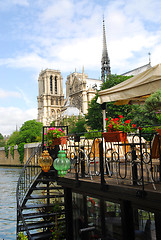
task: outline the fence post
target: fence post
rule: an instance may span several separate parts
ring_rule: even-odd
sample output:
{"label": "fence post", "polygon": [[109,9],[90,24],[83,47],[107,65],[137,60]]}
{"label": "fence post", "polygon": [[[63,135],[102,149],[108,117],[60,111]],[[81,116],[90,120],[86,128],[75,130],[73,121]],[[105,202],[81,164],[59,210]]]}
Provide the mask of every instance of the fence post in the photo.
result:
{"label": "fence post", "polygon": [[100,157],[99,161],[100,159],[99,163],[100,161],[100,166],[101,180],[101,187],[103,187],[106,182],[105,183],[104,174],[104,170],[103,155],[103,137],[102,140],[99,144],[99,159]]}

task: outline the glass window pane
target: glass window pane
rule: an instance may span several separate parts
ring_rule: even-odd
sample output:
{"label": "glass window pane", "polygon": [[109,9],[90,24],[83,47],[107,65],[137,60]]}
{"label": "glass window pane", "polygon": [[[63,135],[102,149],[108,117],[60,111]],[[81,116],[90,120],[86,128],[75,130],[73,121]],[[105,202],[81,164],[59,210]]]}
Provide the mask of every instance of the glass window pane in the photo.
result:
{"label": "glass window pane", "polygon": [[140,240],[144,239],[151,240],[156,240],[155,222],[155,220],[154,213],[147,211],[145,211],[141,209],[134,209],[134,220],[135,236],[135,240]]}
{"label": "glass window pane", "polygon": [[107,201],[106,202],[106,213],[105,217],[106,227],[106,235],[108,238],[106,239],[114,240],[118,240],[122,239],[122,232],[121,217],[121,213],[120,204],[115,203]]}

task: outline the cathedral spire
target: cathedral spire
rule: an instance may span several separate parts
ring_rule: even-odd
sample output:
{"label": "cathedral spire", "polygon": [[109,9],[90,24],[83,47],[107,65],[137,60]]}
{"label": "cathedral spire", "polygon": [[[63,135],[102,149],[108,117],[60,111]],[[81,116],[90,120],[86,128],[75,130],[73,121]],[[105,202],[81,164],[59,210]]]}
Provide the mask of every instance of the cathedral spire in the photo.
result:
{"label": "cathedral spire", "polygon": [[104,83],[108,77],[111,73],[110,66],[110,61],[108,55],[106,42],[105,27],[104,20],[104,16],[103,19],[103,49],[102,53],[101,68],[101,78]]}

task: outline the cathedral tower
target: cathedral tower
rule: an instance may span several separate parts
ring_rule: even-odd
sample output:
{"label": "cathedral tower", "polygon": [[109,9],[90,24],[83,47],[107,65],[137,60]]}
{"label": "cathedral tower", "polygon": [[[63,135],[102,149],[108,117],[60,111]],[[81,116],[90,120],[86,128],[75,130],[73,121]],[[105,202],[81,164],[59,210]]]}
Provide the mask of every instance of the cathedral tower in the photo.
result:
{"label": "cathedral tower", "polygon": [[102,53],[101,66],[101,78],[103,82],[105,82],[107,77],[111,74],[110,65],[110,61],[108,56],[107,47],[106,41],[105,30],[104,17],[103,19],[103,49]]}
{"label": "cathedral tower", "polygon": [[49,124],[54,120],[56,125],[57,124],[57,120],[60,116],[62,108],[64,105],[63,85],[63,79],[59,70],[46,69],[46,70],[40,72],[38,80],[39,86],[39,96],[37,97],[38,103],[38,121],[43,123],[44,127],[46,125],[51,125]]}

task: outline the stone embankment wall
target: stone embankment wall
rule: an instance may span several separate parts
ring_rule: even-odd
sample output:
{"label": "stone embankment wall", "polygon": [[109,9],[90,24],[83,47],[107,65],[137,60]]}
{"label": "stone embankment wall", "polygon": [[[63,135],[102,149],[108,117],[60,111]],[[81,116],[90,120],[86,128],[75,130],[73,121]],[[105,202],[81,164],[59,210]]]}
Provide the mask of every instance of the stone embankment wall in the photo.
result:
{"label": "stone embankment wall", "polygon": [[30,144],[25,144],[24,147],[24,158],[23,163],[22,165],[19,159],[19,155],[18,150],[17,151],[18,146],[14,146],[14,159],[11,154],[10,149],[9,150],[8,159],[6,156],[5,149],[4,147],[0,147],[0,166],[23,166],[26,162],[32,153],[35,149],[40,143],[28,143]]}

